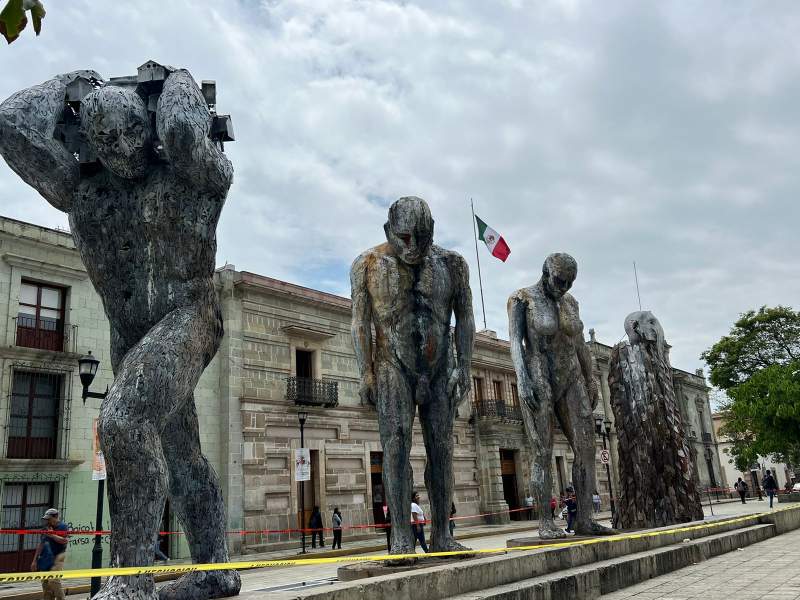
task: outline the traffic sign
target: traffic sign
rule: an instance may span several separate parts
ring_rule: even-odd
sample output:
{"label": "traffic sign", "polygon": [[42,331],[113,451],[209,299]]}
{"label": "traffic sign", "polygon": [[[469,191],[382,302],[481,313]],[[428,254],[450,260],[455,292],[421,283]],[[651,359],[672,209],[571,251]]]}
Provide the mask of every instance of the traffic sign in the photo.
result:
{"label": "traffic sign", "polygon": [[605,465],[606,465],[610,463],[610,454],[608,450],[607,449],[603,449],[600,453],[600,462]]}

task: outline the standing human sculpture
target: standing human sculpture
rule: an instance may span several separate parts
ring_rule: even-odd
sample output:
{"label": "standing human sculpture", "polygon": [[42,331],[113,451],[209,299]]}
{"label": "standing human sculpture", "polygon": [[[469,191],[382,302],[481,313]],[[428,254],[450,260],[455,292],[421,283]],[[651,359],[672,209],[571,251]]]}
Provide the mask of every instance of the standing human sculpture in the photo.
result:
{"label": "standing human sculpture", "polygon": [[703,519],[701,499],[695,480],[692,455],[686,436],[673,384],[673,374],[663,330],[657,318],[650,311],[637,311],[627,316],[624,327],[629,339],[612,348],[608,380],[618,436],[620,487],[614,525],[623,528],[650,528]]}
{"label": "standing human sculpture", "polygon": [[[376,406],[383,449],[383,476],[388,507],[392,518],[391,554],[413,553],[414,541],[409,525],[413,477],[409,460],[414,418],[418,407],[427,456],[425,478],[431,509],[432,525],[431,544],[434,552],[465,549],[453,539],[448,526],[453,494],[453,427],[458,407],[470,390],[470,367],[475,330],[468,267],[464,259],[458,254],[433,245],[434,220],[425,201],[414,196],[398,199],[390,208],[385,230],[387,242],[369,250],[356,259],[351,270],[353,309],[352,333],[360,374],[362,404]],[[450,324],[453,313],[456,319],[454,339]]]}
{"label": "standing human sculpture", "polygon": [[583,324],[580,320],[578,302],[568,292],[577,276],[577,262],[569,255],[562,252],[549,255],[544,262],[541,279],[531,287],[520,289],[509,298],[508,305],[511,354],[517,376],[524,424],[533,449],[531,485],[539,514],[539,536],[546,539],[565,537],[564,531],[556,526],[549,506],[553,485],[551,468],[553,444],[553,421],[557,419],[575,455],[572,471],[577,503],[576,533],[586,535],[614,533],[592,520],[592,494],[596,484],[595,461],[595,427],[593,413],[600,397],[592,372],[592,358],[583,336]]}
{"label": "standing human sculpture", "polygon": [[[115,379],[100,409],[99,432],[108,470],[108,498],[111,516],[111,564],[118,567],[150,566],[166,497],[182,523],[194,563],[227,563],[224,502],[215,472],[201,452],[193,392],[201,374],[216,353],[223,334],[221,314],[213,280],[216,246],[216,227],[234,172],[219,143],[208,136],[215,119],[200,89],[188,72],[149,63],[140,70],[139,78],[123,78],[107,84],[94,71],[76,71],[16,93],[0,105],[0,153],[12,169],[56,208],[68,214],[73,236],[92,283],[102,299],[111,332],[111,359]],[[110,577],[95,599],[193,600],[237,595],[240,585],[238,572],[228,570],[188,574],[156,592],[152,576]],[[154,82],[154,72],[164,75]]]}

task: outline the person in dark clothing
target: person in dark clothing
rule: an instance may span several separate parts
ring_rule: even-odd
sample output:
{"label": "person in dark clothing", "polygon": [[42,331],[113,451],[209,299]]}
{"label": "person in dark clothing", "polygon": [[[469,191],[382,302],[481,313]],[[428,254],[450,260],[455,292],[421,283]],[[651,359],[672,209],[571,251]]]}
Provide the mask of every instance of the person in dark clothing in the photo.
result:
{"label": "person in dark clothing", "polygon": [[456,508],[454,502],[451,503],[451,508],[449,524],[449,530],[452,538],[454,534],[455,525],[456,526],[454,518],[456,514]]}
{"label": "person in dark clothing", "polygon": [[391,554],[391,514],[387,504],[383,506],[385,519],[384,527],[386,535],[387,545],[387,551]]}
{"label": "person in dark clothing", "polygon": [[308,528],[312,530],[312,548],[316,548],[316,542],[318,536],[319,538],[319,543],[321,548],[324,548],[323,529],[324,526],[322,517],[319,506],[315,506],[309,519]]}
{"label": "person in dark clothing", "polygon": [[571,488],[567,488],[567,497],[565,503],[567,510],[567,526],[565,531],[569,533],[574,533],[574,529],[573,526],[578,512],[576,496],[574,490]]}
{"label": "person in dark clothing", "polygon": [[333,537],[333,544],[332,549],[336,549],[338,543],[338,549],[342,548],[341,542],[342,538],[342,525],[343,519],[338,507],[335,507],[333,513],[332,517]]}
{"label": "person in dark clothing", "polygon": [[744,482],[740,476],[734,486],[740,496],[742,504],[746,504],[746,498],[748,487],[745,481]]}
{"label": "person in dark clothing", "polygon": [[764,490],[766,491],[769,497],[769,502],[770,508],[773,508],[773,504],[774,498],[778,491],[778,485],[776,480],[772,474],[770,470],[766,470],[766,475],[762,481]]}

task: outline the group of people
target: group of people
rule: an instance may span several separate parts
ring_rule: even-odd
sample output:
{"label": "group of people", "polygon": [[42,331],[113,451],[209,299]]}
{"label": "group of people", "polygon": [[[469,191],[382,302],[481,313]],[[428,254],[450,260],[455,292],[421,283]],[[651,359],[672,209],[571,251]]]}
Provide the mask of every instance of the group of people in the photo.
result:
{"label": "group of people", "polygon": [[[576,516],[578,511],[575,491],[573,487],[568,487],[564,495],[559,501],[554,495],[550,501],[551,517],[556,518],[556,511],[559,506],[566,509],[567,526],[564,530],[568,533],[574,532],[573,527]],[[534,498],[529,492],[524,500],[525,512],[528,520],[534,520]],[[595,514],[599,513],[601,509],[601,498],[596,489],[592,496],[593,509]]]}
{"label": "group of people", "polygon": [[[324,539],[324,527],[323,518],[319,506],[314,506],[312,513],[309,519],[308,527],[311,531],[312,537],[312,548],[316,548],[318,539],[321,548],[325,548]],[[335,507],[331,517],[333,533],[333,541],[332,550],[342,549],[342,543],[343,521],[342,515],[338,507]]]}
{"label": "group of people", "polygon": [[[762,486],[769,498],[769,502],[770,508],[773,508],[774,499],[778,492],[779,487],[776,479],[770,470],[766,470],[766,474],[762,482]],[[746,504],[746,499],[749,492],[749,486],[740,476],[734,486],[734,488],[739,494],[742,504]],[[759,500],[761,499],[761,494],[756,481],[756,491],[758,492]]]}

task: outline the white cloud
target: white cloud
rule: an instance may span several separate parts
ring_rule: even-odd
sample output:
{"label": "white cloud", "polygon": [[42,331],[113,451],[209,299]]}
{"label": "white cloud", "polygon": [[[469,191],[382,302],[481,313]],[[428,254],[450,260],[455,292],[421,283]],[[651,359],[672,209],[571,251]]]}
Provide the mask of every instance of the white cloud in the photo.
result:
{"label": "white cloud", "polygon": [[[622,335],[624,315],[637,307],[631,261],[639,264],[643,304],[658,315],[672,344],[674,365],[690,370],[700,366],[699,353],[726,332],[739,312],[765,304],[798,304],[800,279],[795,278],[800,210],[796,207],[798,118],[796,105],[800,7],[781,1],[762,11],[717,0],[703,4],[508,0],[504,2],[339,0],[195,1],[107,3],[100,12],[87,0],[50,6],[42,36],[26,35],[0,52],[0,97],[64,71],[91,66],[107,76],[127,74],[147,58],[189,68],[197,79],[217,79],[220,110],[232,113],[238,141],[227,146],[237,172],[219,230],[219,262],[340,293],[346,290],[348,264],[362,249],[380,242],[388,202],[411,193],[429,199],[437,224],[437,241],[462,252],[475,265],[468,198],[475,197],[479,214],[506,237],[514,252],[505,266],[483,253],[489,326],[505,335],[505,299],[512,290],[536,281],[545,255],[558,250],[574,253],[581,267],[575,289],[587,328],[595,327],[601,340],[614,344]],[[0,163],[0,214],[49,225],[67,223]],[[476,271],[473,267],[473,285],[480,322]]]}

